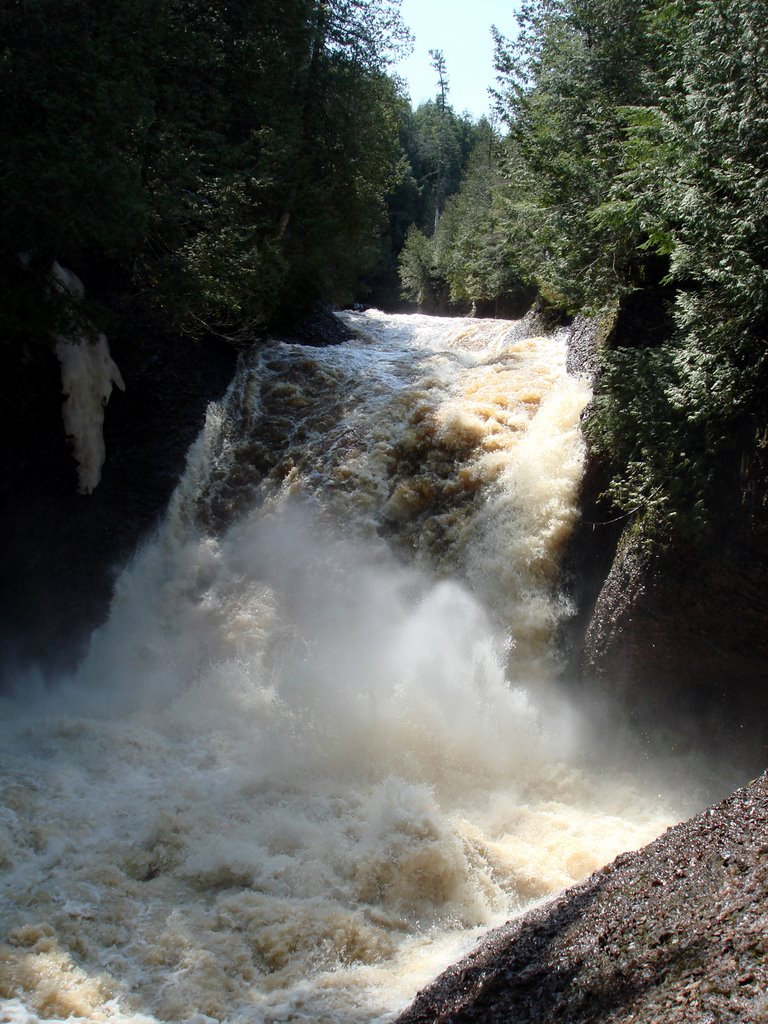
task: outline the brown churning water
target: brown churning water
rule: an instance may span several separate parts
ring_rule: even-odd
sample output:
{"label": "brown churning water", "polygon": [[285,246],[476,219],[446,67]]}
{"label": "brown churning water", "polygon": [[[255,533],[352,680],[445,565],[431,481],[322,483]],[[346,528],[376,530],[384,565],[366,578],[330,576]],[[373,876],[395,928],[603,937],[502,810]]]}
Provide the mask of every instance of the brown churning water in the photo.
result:
{"label": "brown churning water", "polygon": [[557,589],[558,561],[574,520],[584,451],[578,423],[590,387],[565,373],[566,332],[534,339],[509,322],[389,316],[345,314],[358,339],[328,350],[274,343],[241,368],[225,402],[212,408],[162,527],[120,577],[112,613],[76,677],[26,703],[8,701],[2,710],[0,861],[3,869],[0,986],[4,1021],[86,1018],[91,1021],[371,1022],[388,1020],[430,977],[469,946],[480,931],[593,871],[622,850],[642,845],[678,815],[631,779],[586,768],[577,716],[543,695],[557,668],[552,637],[569,608]]}

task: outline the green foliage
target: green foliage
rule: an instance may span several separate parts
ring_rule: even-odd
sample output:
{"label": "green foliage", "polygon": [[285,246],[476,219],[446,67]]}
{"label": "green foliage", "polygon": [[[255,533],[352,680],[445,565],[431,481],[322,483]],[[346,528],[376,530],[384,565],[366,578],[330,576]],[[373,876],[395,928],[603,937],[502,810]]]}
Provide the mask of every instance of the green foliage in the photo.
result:
{"label": "green foliage", "polygon": [[[395,305],[400,295],[398,264],[409,228],[413,225],[430,238],[434,234],[446,204],[459,188],[467,171],[469,158],[483,131],[482,124],[475,124],[469,115],[458,116],[447,101],[447,82],[445,68],[443,64],[441,93],[436,100],[422,103],[414,112],[403,99],[396,108],[399,131],[400,153],[395,181],[387,200],[388,223],[384,251],[374,282],[374,296]],[[447,295],[448,286],[444,279],[438,282],[435,278],[435,286],[441,296]],[[406,285],[405,296],[414,296],[419,290]]]}
{"label": "green foliage", "polygon": [[304,135],[299,173],[281,222],[288,225],[283,238],[291,260],[291,293],[331,298],[339,302],[351,301],[357,284],[366,278],[378,257],[385,212],[384,197],[396,182],[398,154],[397,93],[391,80],[379,73],[360,77],[354,65],[336,55],[325,70],[325,88],[314,92],[317,111]]}
{"label": "green foliage", "polygon": [[766,334],[768,327],[768,14],[763,6],[742,0],[727,4],[719,0],[701,2],[690,24],[679,81],[681,96],[670,105],[666,131],[669,143],[679,154],[679,168],[666,204],[676,237],[671,274],[684,284],[677,311],[678,323],[688,342],[681,401],[709,394],[719,416],[731,416],[761,397],[765,380]]}
{"label": "green foliage", "polygon": [[[733,488],[739,462],[752,460],[768,413],[766,398],[766,330],[768,326],[768,79],[768,17],[762,6],[743,1],[704,0],[689,9],[677,51],[679,65],[654,114],[633,130],[637,146],[643,142],[640,126],[656,144],[655,150],[640,151],[647,188],[657,186],[655,202],[661,227],[652,244],[671,255],[669,278],[678,285],[675,313],[678,334],[667,347],[673,376],[663,384],[670,408],[671,429],[658,443],[673,456],[676,449],[696,451],[697,458],[683,476],[688,506],[701,509],[700,523],[704,523],[723,487]],[[672,495],[678,482],[672,473],[665,478],[657,474],[661,486]]]}
{"label": "green foliage", "polygon": [[400,271],[404,297],[419,303],[422,308],[433,309],[449,301],[469,305],[480,303],[502,303],[515,299],[526,282],[521,272],[521,261],[509,229],[506,200],[509,187],[501,172],[502,141],[487,120],[481,120],[474,128],[474,145],[466,162],[467,166],[457,191],[447,201],[438,225],[431,238],[424,231],[412,229],[401,252]]}
{"label": "green foliage", "polygon": [[594,452],[607,457],[620,468],[609,485],[608,495],[621,513],[636,516],[645,538],[655,545],[667,545],[676,535],[692,540],[706,535],[715,482],[715,468],[710,457],[708,425],[701,417],[685,414],[676,398],[681,378],[677,351],[669,345],[656,348],[622,348],[604,353],[601,382],[586,421],[587,434]]}
{"label": "green foliage", "polygon": [[420,308],[435,309],[444,286],[444,281],[437,264],[433,240],[429,238],[413,224],[408,231],[399,258],[399,267],[403,297],[418,304]]}
{"label": "green foliage", "polygon": [[469,116],[458,116],[450,105],[442,106],[440,100],[424,102],[407,116],[402,137],[403,150],[419,194],[419,202],[414,223],[423,231],[433,234],[437,211],[441,211],[445,200],[458,190],[467,166],[468,160],[476,141],[478,129]]}
{"label": "green foliage", "polygon": [[150,0],[129,0],[115,8],[73,0],[16,0],[1,7],[0,23],[0,237],[19,252],[52,256],[65,250],[77,256],[96,246],[108,257],[135,246],[144,235],[146,212],[141,180],[141,150],[143,127],[151,117],[153,92],[151,77],[146,70],[151,51],[147,32],[136,34],[135,25],[157,26],[160,6]]}
{"label": "green foliage", "polygon": [[[293,302],[349,297],[375,256],[385,196],[394,179],[397,156],[397,93],[384,68],[406,39],[395,0],[236,0],[220,6],[204,0],[128,0],[117,7],[76,0],[13,0],[0,11],[0,274],[10,328],[38,330],[25,316],[27,292],[44,293],[46,275],[54,257],[80,273],[90,290],[109,276],[135,288],[169,320],[192,331],[210,329],[241,336],[284,314]],[[20,252],[30,268],[21,274]],[[49,306],[48,326],[58,314]]]}
{"label": "green foliage", "polygon": [[627,144],[627,110],[650,102],[666,70],[663,49],[651,47],[649,12],[655,5],[648,0],[534,0],[521,7],[521,35],[512,43],[497,36],[497,62],[500,73],[499,107],[509,127],[507,174],[514,186],[509,195],[510,232],[520,241],[523,261],[542,289],[571,309],[599,307],[643,284],[648,272],[643,251],[648,229],[631,173],[632,155]]}
{"label": "green foliage", "polygon": [[500,169],[501,141],[487,121],[481,121],[477,128],[477,140],[469,160],[466,174],[459,190],[448,202],[435,237],[436,260],[450,288],[451,300],[471,303],[502,301],[520,288],[521,281],[520,262],[514,249],[514,242],[506,216],[505,198],[508,188]]}
{"label": "green foliage", "polygon": [[[508,183],[497,191],[504,209],[497,223],[520,276],[534,280],[542,291],[569,309],[598,310],[640,295],[670,295],[672,327],[664,339],[606,352],[589,428],[593,446],[611,460],[616,471],[610,490],[619,511],[637,514],[647,535],[659,542],[678,536],[702,539],[717,504],[738,504],[739,465],[751,461],[768,417],[766,339],[768,320],[768,15],[765,5],[746,0],[529,0],[521,6],[521,32],[513,43],[497,37],[498,103],[509,129],[501,166]],[[474,242],[474,259],[480,266],[482,245]]]}

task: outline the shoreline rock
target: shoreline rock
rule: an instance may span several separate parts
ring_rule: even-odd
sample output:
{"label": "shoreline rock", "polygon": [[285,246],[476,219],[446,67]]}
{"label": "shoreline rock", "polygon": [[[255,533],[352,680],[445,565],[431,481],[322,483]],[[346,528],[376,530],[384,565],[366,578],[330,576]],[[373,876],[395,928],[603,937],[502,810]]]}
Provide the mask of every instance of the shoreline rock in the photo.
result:
{"label": "shoreline rock", "polygon": [[768,778],[766,773],[717,805],[674,827],[641,851],[622,855],[581,884],[488,935],[477,949],[420,993],[396,1024],[635,1024],[683,1024],[763,1022],[768,1018]]}

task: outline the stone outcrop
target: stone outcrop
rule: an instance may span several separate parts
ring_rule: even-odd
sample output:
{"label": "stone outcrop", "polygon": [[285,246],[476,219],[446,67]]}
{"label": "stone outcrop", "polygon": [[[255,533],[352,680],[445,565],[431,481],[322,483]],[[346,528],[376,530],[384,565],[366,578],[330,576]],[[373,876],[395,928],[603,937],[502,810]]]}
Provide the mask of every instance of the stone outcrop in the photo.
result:
{"label": "stone outcrop", "polygon": [[72,668],[81,656],[91,630],[106,617],[117,571],[162,515],[185,462],[187,450],[201,428],[208,402],[222,395],[232,377],[236,355],[232,348],[213,339],[197,342],[182,336],[160,336],[151,324],[126,318],[126,325],[110,337],[111,349],[128,389],[113,394],[103,423],[107,456],[100,485],[91,495],[79,494],[76,466],[62,428],[60,368],[52,347],[42,344],[22,351],[6,345],[0,347],[0,427],[4,440],[0,481],[0,535],[3,539],[0,580],[0,690],[11,686],[32,665],[49,676]]}
{"label": "stone outcrop", "polygon": [[581,673],[588,678],[597,679],[617,689],[626,705],[648,721],[658,716],[674,716],[669,725],[684,726],[706,745],[734,743],[755,748],[756,764],[765,764],[768,702],[768,560],[764,552],[743,535],[728,538],[706,551],[647,556],[635,545],[629,528],[618,545],[616,556],[592,610],[581,651]]}

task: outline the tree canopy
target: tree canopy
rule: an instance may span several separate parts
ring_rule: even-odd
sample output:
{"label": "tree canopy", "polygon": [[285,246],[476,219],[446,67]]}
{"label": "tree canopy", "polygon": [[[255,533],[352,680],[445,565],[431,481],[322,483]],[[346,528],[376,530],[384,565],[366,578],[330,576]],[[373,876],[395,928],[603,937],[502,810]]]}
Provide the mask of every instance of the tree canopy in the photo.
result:
{"label": "tree canopy", "polygon": [[394,0],[127,0],[116,7],[79,0],[9,0],[0,10],[0,327],[4,344],[20,338],[51,338],[71,314],[65,297],[49,286],[54,260],[83,277],[90,302],[83,313],[98,331],[127,301],[152,310],[164,326],[249,338],[320,298],[343,303],[372,290],[394,304],[399,293],[433,311],[453,304],[507,310],[533,289],[567,315],[633,306],[649,313],[634,336],[607,350],[588,428],[594,448],[615,467],[610,492],[620,512],[641,511],[649,534],[705,536],[714,506],[739,490],[768,447],[766,340],[768,320],[768,8],[755,0],[523,0],[513,41],[496,34],[497,123],[457,115],[450,104],[450,71],[440,50],[433,50],[436,98],[412,110],[387,64],[408,41]]}
{"label": "tree canopy", "polygon": [[201,0],[128,0],[116,7],[77,0],[12,0],[0,11],[0,277],[5,335],[36,328],[58,316],[52,305],[39,302],[52,261],[56,258],[103,292],[107,278],[149,301],[166,323],[241,335],[281,316],[289,305],[319,296],[347,299],[376,257],[375,241],[384,213],[384,197],[395,179],[398,154],[397,88],[385,68],[407,39],[396,0],[236,0],[220,5]]}
{"label": "tree canopy", "polygon": [[738,504],[740,488],[766,447],[766,330],[768,326],[768,137],[768,10],[754,0],[524,0],[519,13],[520,32],[512,41],[497,35],[497,108],[506,131],[478,147],[432,238],[410,229],[400,262],[405,293],[429,304],[441,288],[455,299],[482,302],[529,285],[566,315],[584,311],[600,316],[617,307],[637,310],[637,330],[604,353],[602,373],[588,428],[594,449],[612,461],[615,470],[610,493],[619,511],[636,514],[646,533],[662,543],[674,534],[703,539],[718,503]]}

